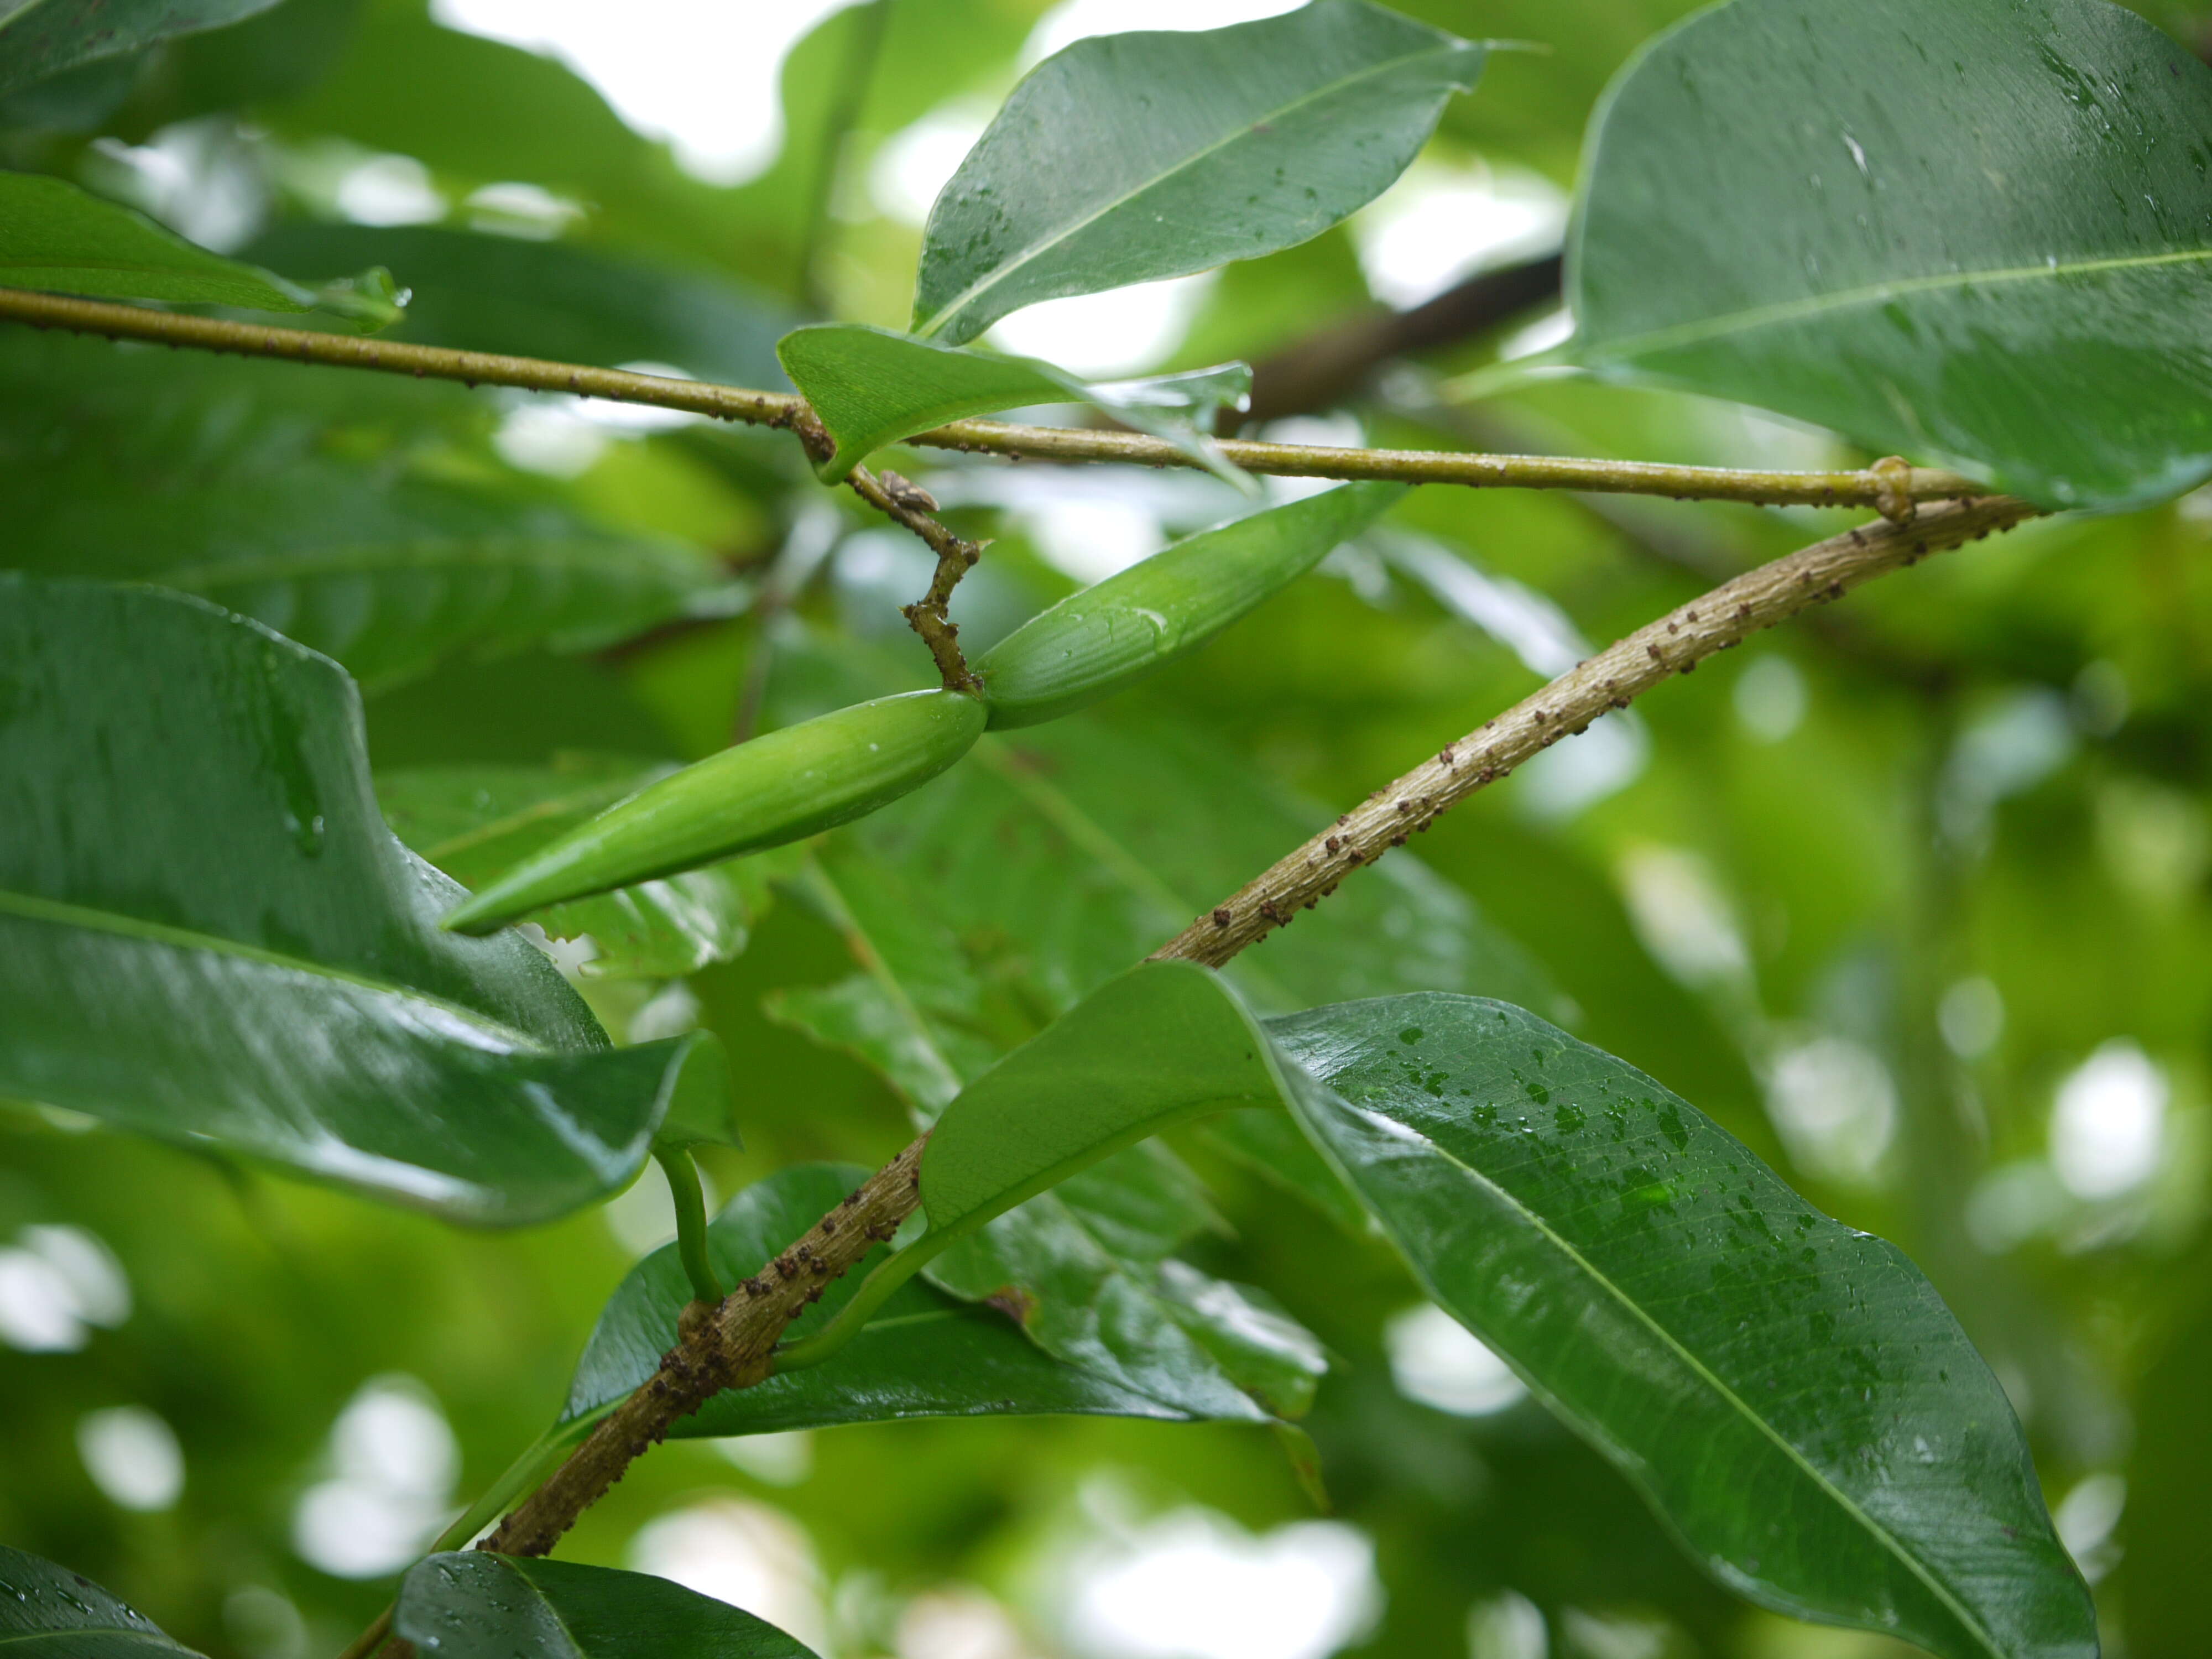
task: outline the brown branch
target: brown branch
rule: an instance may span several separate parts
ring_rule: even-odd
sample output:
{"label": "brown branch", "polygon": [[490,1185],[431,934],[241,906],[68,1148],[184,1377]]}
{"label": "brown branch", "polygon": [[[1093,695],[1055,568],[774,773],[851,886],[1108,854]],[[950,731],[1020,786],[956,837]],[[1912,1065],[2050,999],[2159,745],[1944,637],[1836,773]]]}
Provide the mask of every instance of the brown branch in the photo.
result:
{"label": "brown branch", "polygon": [[[980,693],[981,685],[969,668],[957,642],[958,628],[949,620],[949,603],[960,579],[979,561],[985,544],[965,540],[934,517],[939,505],[928,492],[888,469],[878,477],[863,466],[855,466],[844,481],[865,502],[916,535],[937,557],[931,585],[922,599],[902,608],[902,614],[931,651],[946,690]],[[836,445],[811,410],[802,406],[789,423],[817,467],[832,455]]]}
{"label": "brown branch", "polygon": [[987,544],[969,541],[957,535],[934,516],[939,503],[926,491],[888,469],[878,477],[857,466],[847,481],[860,497],[916,535],[935,554],[937,561],[930,586],[923,599],[901,608],[902,614],[932,653],[946,690],[981,693],[981,685],[969,668],[957,641],[959,626],[949,620],[949,604],[958,582],[979,560]]}
{"label": "brown branch", "polygon": [[1733,579],[1607,648],[1385,787],[1218,906],[1155,954],[1218,966],[1332,892],[1347,874],[1425,829],[1441,814],[1563,738],[1583,732],[1591,721],[1753,634],[1891,570],[2035,516],[2039,509],[2010,497],[1992,497],[1924,510],[1907,523],[1881,522],[1844,532]]}
{"label": "brown branch", "polygon": [[678,1345],[664,1356],[656,1374],[601,1421],[555,1474],[511,1513],[481,1547],[514,1555],[541,1555],[672,1425],[724,1389],[754,1386],[770,1375],[772,1351],[790,1322],[879,1243],[887,1242],[919,1201],[918,1162],[927,1140],[925,1134],[900,1153],[758,1274],[743,1282],[717,1307],[694,1303],[684,1311]]}
{"label": "brown branch", "polygon": [[[0,316],[40,326],[285,361],[591,397],[788,428],[813,418],[799,397],[599,368],[230,321],[15,289],[0,289]],[[1860,506],[1888,512],[1899,501],[1931,501],[1985,495],[1985,487],[1953,472],[1917,468],[1799,472],[1674,465],[1645,462],[1281,444],[1219,440],[1218,452],[1247,471],[1266,475],[1447,484],[1468,487],[1586,490],[1778,505]],[[1170,442],[1139,434],[966,420],[915,435],[906,443],[1018,458],[1192,468],[1200,463]]]}
{"label": "brown branch", "polygon": [[[1936,507],[1906,525],[1882,521],[1832,538],[1736,578],[1608,648],[1383,790],[1194,924],[1153,956],[1219,966],[1334,890],[1346,875],[1424,829],[1443,811],[1565,735],[1751,634],[1920,557],[2018,524],[2039,509],[2007,497]],[[654,1442],[720,1389],[756,1385],[771,1372],[773,1348],[791,1319],[916,1209],[925,1133],[774,1263],[713,1310],[695,1303],[655,1376],[604,1420],[556,1474],[509,1516],[483,1547],[516,1554],[541,1554]]]}
{"label": "brown branch", "polygon": [[1329,406],[1361,391],[1379,367],[1394,358],[1451,344],[1493,327],[1538,305],[1560,299],[1563,256],[1554,253],[1534,260],[1485,271],[1410,309],[1364,314],[1326,328],[1255,363],[1247,420],[1255,424]]}

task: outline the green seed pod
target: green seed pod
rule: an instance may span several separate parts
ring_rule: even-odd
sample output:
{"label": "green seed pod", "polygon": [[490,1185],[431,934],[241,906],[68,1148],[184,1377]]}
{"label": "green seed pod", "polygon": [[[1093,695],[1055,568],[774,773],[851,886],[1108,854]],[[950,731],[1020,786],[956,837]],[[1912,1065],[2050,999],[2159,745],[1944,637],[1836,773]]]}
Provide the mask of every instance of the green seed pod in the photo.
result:
{"label": "green seed pod", "polygon": [[985,706],[968,694],[932,690],[864,702],[738,744],[657,781],[544,848],[444,917],[444,928],[472,934],[488,933],[544,905],[605,891],[801,838],[864,816],[925,783],[965,754],[985,728]]}
{"label": "green seed pod", "polygon": [[1316,564],[1340,542],[1364,528],[1406,492],[1406,484],[1364,483],[1340,486],[1201,532],[1049,608],[1006,638],[973,665],[988,704],[991,728],[1015,727],[1048,721],[1113,694],[1200,646]]}

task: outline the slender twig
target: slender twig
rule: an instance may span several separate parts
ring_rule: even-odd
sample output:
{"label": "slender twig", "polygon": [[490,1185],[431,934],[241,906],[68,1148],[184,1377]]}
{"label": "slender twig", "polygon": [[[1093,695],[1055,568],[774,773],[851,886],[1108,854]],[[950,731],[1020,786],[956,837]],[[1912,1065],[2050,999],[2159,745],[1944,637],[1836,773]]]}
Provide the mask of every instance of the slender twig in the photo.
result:
{"label": "slender twig", "polygon": [[[1334,890],[1346,875],[1428,826],[1439,814],[1554,742],[1741,639],[1879,575],[2036,515],[2035,507],[2009,498],[1992,498],[1925,510],[1909,526],[1881,521],[1843,533],[1734,579],[1601,653],[1382,790],[1197,921],[1154,955],[1219,966]],[[775,1346],[790,1321],[916,1209],[925,1133],[802,1239],[710,1313],[696,1306],[655,1376],[617,1407],[550,1480],[513,1513],[484,1547],[515,1554],[543,1553],[669,1427],[724,1388],[753,1386],[771,1373]]]}
{"label": "slender twig", "polygon": [[[811,416],[799,396],[592,367],[210,319],[12,289],[0,289],[0,318],[88,333],[294,362],[583,396],[682,410],[723,419],[790,428]],[[1903,466],[1804,472],[1675,465],[1646,462],[1285,444],[1219,440],[1219,453],[1248,472],[1265,475],[1616,493],[1773,504],[1869,507],[1893,515],[1905,504],[1988,494],[1984,487],[1954,473]],[[906,439],[910,444],[1024,459],[1189,467],[1199,463],[1166,441],[1121,431],[1028,426],[967,419]]]}
{"label": "slender twig", "polygon": [[[939,507],[933,495],[888,469],[879,477],[864,466],[855,466],[844,481],[867,504],[916,535],[934,553],[937,561],[929,588],[921,599],[901,608],[902,616],[931,651],[946,690],[979,692],[981,689],[957,642],[958,627],[949,620],[949,601],[960,580],[979,560],[986,544],[962,538],[934,516]],[[834,443],[811,410],[802,409],[791,423],[811,459],[820,465],[834,452]]]}
{"label": "slender twig", "polygon": [[976,564],[988,544],[963,539],[934,517],[939,504],[928,493],[888,469],[878,477],[863,468],[855,468],[848,481],[857,494],[920,538],[937,556],[930,586],[921,599],[901,608],[902,616],[933,653],[946,690],[976,692],[981,690],[957,644],[958,626],[949,619],[949,605],[954,591],[963,576]]}

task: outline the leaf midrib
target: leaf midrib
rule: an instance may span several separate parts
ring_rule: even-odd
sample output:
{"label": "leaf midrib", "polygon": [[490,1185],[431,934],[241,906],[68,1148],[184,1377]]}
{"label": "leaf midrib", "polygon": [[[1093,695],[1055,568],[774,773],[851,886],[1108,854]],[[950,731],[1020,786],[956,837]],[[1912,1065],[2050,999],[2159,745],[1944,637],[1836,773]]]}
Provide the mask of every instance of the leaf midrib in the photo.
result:
{"label": "leaf midrib", "polygon": [[14,915],[59,927],[81,928],[143,942],[246,960],[436,1008],[474,1027],[517,1051],[532,1054],[550,1053],[548,1047],[527,1034],[468,1007],[428,992],[219,936],[149,921],[141,918],[0,889],[0,915]]}
{"label": "leaf midrib", "polygon": [[1832,313],[1863,308],[1901,297],[1950,289],[2154,268],[2194,263],[2212,263],[2212,249],[2173,251],[2159,254],[2119,256],[2063,263],[1905,277],[1828,294],[1812,295],[1595,343],[1593,356],[1638,357]]}
{"label": "leaf midrib", "polygon": [[[1421,1130],[1389,1114],[1377,1114],[1395,1127],[1416,1136],[1438,1156],[1500,1200],[1652,1334],[1720,1398],[1762,1433],[1821,1491],[1909,1571],[1995,1659],[2005,1659],[2002,1648],[1954,1594],[1930,1574],[1890,1530],[1877,1522],[1711,1370],[1702,1359],[1541,1217],[1496,1181],[1463,1160]],[[1386,1218],[1384,1224],[1407,1259],[1419,1264],[1413,1252],[1397,1239],[1397,1229]],[[1361,1109],[1339,1099],[1347,1110]]]}
{"label": "leaf midrib", "polygon": [[915,331],[924,336],[934,335],[975,300],[1056,246],[1061,246],[1100,220],[1227,148],[1252,136],[1260,127],[1281,119],[1306,105],[1367,80],[1425,58],[1482,49],[1473,43],[1455,40],[1385,60],[1318,88],[1256,117],[1175,165],[1149,178],[1052,235],[1036,243],[974,283]]}

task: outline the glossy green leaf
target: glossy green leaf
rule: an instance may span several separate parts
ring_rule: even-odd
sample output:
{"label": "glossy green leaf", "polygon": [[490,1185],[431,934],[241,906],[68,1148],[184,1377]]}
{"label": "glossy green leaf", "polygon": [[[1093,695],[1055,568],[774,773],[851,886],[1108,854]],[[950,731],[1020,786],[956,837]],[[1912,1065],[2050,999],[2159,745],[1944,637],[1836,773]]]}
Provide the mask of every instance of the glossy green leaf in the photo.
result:
{"label": "glossy green leaf", "polygon": [[725,1087],[713,1038],[698,1036],[616,1051],[549,962],[517,936],[478,943],[443,934],[436,917],[459,890],[394,841],[374,811],[354,687],[328,659],[201,602],[155,591],[0,576],[0,1095],[66,1107],[178,1144],[253,1158],[462,1221],[509,1224],[552,1217],[627,1185],[678,1095]]}
{"label": "glossy green leaf", "polygon": [[0,1644],[23,1659],[167,1659],[192,1653],[118,1598],[82,1576],[21,1551],[0,1545]]}
{"label": "glossy green leaf", "polygon": [[532,854],[454,910],[443,925],[464,932],[487,933],[544,906],[690,869],[733,855],[782,845],[864,816],[935,777],[964,754],[984,729],[984,707],[966,693],[935,690],[878,699],[752,738],[654,782]]}
{"label": "glossy green leaf", "polygon": [[[1157,1139],[1127,1147],[1015,1208],[921,1267],[930,1282],[968,1301],[989,1303],[1018,1320],[1037,1346],[1065,1362],[1096,1370],[1187,1415],[1245,1418],[1303,1412],[1326,1364],[1316,1341],[1255,1293],[1209,1279],[1169,1257],[1197,1234],[1221,1226],[1196,1176]],[[927,1121],[1034,1024],[1030,995],[1008,1001],[965,965],[959,939],[936,917],[936,895],[847,848],[834,848],[799,888],[845,933],[864,971],[831,988],[781,992],[770,1006],[778,1018],[877,1066]]]}
{"label": "glossy green leaf", "polygon": [[393,1632],[421,1653],[443,1659],[816,1659],[811,1650],[789,1634],[738,1607],[652,1574],[476,1552],[434,1554],[416,1564],[403,1580],[394,1613]]}
{"label": "glossy green leaf", "polygon": [[269,9],[277,0],[16,0],[0,18],[0,93],[31,84],[80,64],[133,52],[165,38],[223,26]]}
{"label": "glossy green leaf", "polygon": [[[378,801],[392,829],[409,847],[465,886],[477,886],[603,810],[677,769],[672,763],[652,765],[616,757],[568,754],[543,767],[442,767],[378,775]],[[580,969],[587,975],[634,978],[678,977],[742,952],[755,920],[769,902],[769,866],[758,859],[717,865],[549,908],[532,918],[555,939],[591,938],[597,951]]]}
{"label": "glossy green leaf", "polygon": [[1896,1247],[1833,1221],[1803,1201],[1725,1131],[1647,1076],[1515,1007],[1437,994],[1328,1007],[1270,1022],[1272,1036],[1323,1085],[1291,1097],[1302,1123],[1405,1255],[1428,1293],[1511,1363],[1555,1410],[1626,1473],[1701,1561],[1729,1588],[1780,1611],[1905,1637],[1948,1659],[2089,1659],[2098,1647],[2087,1589],[2053,1534],[2021,1430],[2002,1390],[1928,1281]]}
{"label": "glossy green leaf", "polygon": [[1473,87],[1486,51],[1363,0],[1320,0],[1287,15],[1212,31],[1133,33],[1082,40],[1047,60],[1020,83],[937,200],[925,234],[914,311],[915,331],[963,343],[1010,313],[1041,301],[1195,272],[1306,241],[1382,192],[1414,158],[1453,93]]}
{"label": "glossy green leaf", "polygon": [[1194,651],[1364,529],[1407,494],[1407,485],[1366,483],[1344,484],[1241,518],[1186,539],[1046,610],[976,659],[973,670],[983,684],[994,729],[1050,721],[1111,695]]}
{"label": "glossy green leaf", "polygon": [[398,319],[401,300],[388,274],[379,269],[313,289],[201,249],[132,210],[103,200],[58,179],[31,173],[0,173],[0,283],[15,287],[97,296],[229,306],[279,313],[322,310],[364,328],[380,328]]}
{"label": "glossy green leaf", "polygon": [[2179,493],[2212,473],[2212,365],[2202,346],[2212,314],[2212,161],[2200,137],[2212,123],[2212,71],[2148,21],[2106,0],[1878,0],[1844,6],[1808,0],[1733,0],[1660,37],[1626,69],[1600,108],[1569,258],[1577,359],[1607,376],[1641,378],[1753,404],[1833,428],[1876,449],[1956,465],[2051,506],[2127,506]]}
{"label": "glossy green leaf", "polygon": [[776,350],[793,383],[805,394],[837,447],[818,470],[824,480],[839,481],[876,450],[957,419],[1022,407],[1074,402],[1094,405],[1128,425],[1170,441],[1218,477],[1248,486],[1250,480],[1205,435],[1218,410],[1241,410],[1250,394],[1250,369],[1240,363],[1112,385],[1090,384],[1043,361],[963,349],[863,325],[839,324],[805,327],[784,337]]}
{"label": "glossy green leaf", "polygon": [[922,1270],[930,1283],[970,1301],[988,1301],[1013,1314],[1036,1345],[1064,1362],[1127,1376],[1147,1395],[1190,1415],[1255,1421],[1304,1413],[1327,1363],[1317,1341],[1255,1292],[1212,1279],[1165,1255],[1180,1239],[1167,1232],[1152,1237],[1151,1249],[1137,1248],[1149,1230],[1128,1226],[1132,1211],[1175,1188],[1152,1146],[1139,1146],[1007,1212],[939,1256]]}
{"label": "glossy green leaf", "polygon": [[1174,1123],[1214,1111],[1277,1101],[1285,1086],[1271,1052],[1234,993],[1217,974],[1194,964],[1171,961],[1142,963],[1104,986],[964,1089],[939,1118],[920,1167],[921,1189],[933,1237],[959,1236],[1082,1169]]}
{"label": "glossy green leaf", "polygon": [[[1026,1337],[1002,1308],[966,1303],[919,1280],[908,1280],[877,1311],[869,1325],[836,1355],[818,1366],[776,1374],[757,1388],[720,1394],[671,1430],[678,1437],[720,1437],[916,1417],[1054,1413],[1101,1414],[1184,1420],[1211,1414],[1188,1402],[1188,1393],[1105,1354],[1087,1365],[1054,1359]],[[577,1431],[648,1380],[677,1336],[678,1320],[690,1292],[672,1243],[656,1251],[634,1267],[604,1310],[578,1364],[556,1432]],[[708,1229],[709,1259],[725,1285],[754,1274],[857,1187],[868,1173],[862,1167],[804,1164],[785,1169],[738,1193]],[[794,1340],[813,1335],[842,1310],[883,1252],[879,1250],[825,1291],[791,1328]],[[1249,1401],[1231,1401],[1231,1415],[1252,1416]]]}
{"label": "glossy green leaf", "polygon": [[493,412],[455,390],[368,376],[140,349],[20,331],[0,338],[0,451],[20,462],[0,469],[0,507],[11,531],[0,543],[0,565],[50,575],[151,582],[200,595],[335,658],[373,689],[414,677],[454,656],[497,656],[533,646],[562,651],[598,649],[679,617],[725,614],[741,607],[747,592],[711,555],[665,537],[613,530],[580,515],[550,482],[504,470],[489,451]]}
{"label": "glossy green leaf", "polygon": [[245,251],[255,260],[278,269],[347,270],[377,264],[404,274],[410,293],[405,315],[391,337],[414,343],[615,367],[639,362],[668,365],[701,378],[770,389],[783,383],[775,343],[792,320],[782,301],[708,272],[575,245],[433,226],[380,227],[290,222],[275,226]]}

